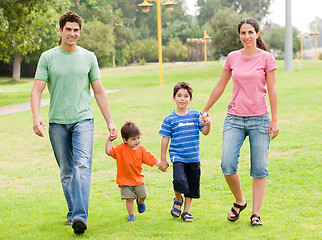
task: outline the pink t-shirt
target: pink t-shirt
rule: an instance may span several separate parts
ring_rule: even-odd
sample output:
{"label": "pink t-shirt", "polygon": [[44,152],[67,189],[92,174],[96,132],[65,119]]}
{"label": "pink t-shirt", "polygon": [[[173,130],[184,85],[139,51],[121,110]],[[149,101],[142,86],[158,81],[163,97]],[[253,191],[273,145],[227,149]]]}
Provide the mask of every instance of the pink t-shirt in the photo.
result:
{"label": "pink t-shirt", "polygon": [[249,58],[244,57],[241,49],[230,53],[229,53],[223,67],[232,74],[233,88],[232,98],[231,99],[228,108],[228,113],[239,116],[260,116],[269,113],[269,107],[266,99],[267,89],[266,73],[273,70],[277,69],[277,65],[274,56],[266,51],[259,49],[259,52],[253,56]]}

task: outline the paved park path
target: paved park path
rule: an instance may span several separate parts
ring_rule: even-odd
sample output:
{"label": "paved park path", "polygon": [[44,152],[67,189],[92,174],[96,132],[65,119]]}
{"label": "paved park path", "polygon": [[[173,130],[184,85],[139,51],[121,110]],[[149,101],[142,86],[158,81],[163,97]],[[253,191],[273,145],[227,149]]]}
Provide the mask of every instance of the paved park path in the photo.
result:
{"label": "paved park path", "polygon": [[[0,107],[0,116],[15,113],[22,112],[31,110],[30,103],[31,102],[26,102],[28,103],[24,103],[15,105],[10,105],[2,107]],[[50,102],[50,99],[48,98],[44,98],[46,99],[41,99],[41,107],[48,106]],[[23,92],[21,91],[1,90],[0,90],[0,92]],[[107,94],[117,91],[119,90],[105,90]],[[92,91],[91,92],[92,97],[94,95]],[[30,92],[29,90],[28,92]]]}

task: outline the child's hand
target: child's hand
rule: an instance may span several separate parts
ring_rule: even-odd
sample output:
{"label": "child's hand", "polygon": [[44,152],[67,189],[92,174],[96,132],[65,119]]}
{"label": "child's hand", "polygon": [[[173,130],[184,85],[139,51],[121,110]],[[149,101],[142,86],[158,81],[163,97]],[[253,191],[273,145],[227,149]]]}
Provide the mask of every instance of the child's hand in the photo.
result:
{"label": "child's hand", "polygon": [[166,171],[169,165],[167,161],[159,161],[155,164],[158,166],[159,170],[163,171],[164,173]]}
{"label": "child's hand", "polygon": [[108,141],[112,141],[111,142],[115,140],[116,139],[115,135],[110,134],[108,138]]}
{"label": "child's hand", "polygon": [[200,118],[199,121],[205,126],[209,124],[210,124],[211,120],[210,122],[210,118],[208,112],[204,112]]}
{"label": "child's hand", "polygon": [[210,125],[211,124],[211,120],[209,116],[209,114],[206,118],[206,122],[205,126]]}

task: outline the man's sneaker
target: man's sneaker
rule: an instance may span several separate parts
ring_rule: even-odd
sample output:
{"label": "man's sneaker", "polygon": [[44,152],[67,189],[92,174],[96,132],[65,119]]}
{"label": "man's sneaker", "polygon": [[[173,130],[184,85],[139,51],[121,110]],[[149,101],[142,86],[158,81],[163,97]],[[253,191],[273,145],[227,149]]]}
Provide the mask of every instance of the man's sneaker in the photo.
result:
{"label": "man's sneaker", "polygon": [[69,226],[72,225],[73,221],[72,223],[72,219],[68,219],[65,224],[65,225]]}
{"label": "man's sneaker", "polygon": [[74,233],[79,234],[83,234],[86,229],[87,229],[87,225],[86,224],[83,220],[79,219],[74,219],[73,221],[72,228],[74,229]]}

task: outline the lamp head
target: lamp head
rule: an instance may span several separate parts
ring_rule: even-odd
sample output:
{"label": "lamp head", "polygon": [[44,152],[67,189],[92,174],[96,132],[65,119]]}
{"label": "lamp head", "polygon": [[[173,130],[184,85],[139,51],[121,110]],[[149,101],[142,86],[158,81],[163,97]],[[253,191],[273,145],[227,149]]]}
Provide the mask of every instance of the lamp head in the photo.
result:
{"label": "lamp head", "polygon": [[142,12],[144,13],[148,13],[150,9],[151,6],[153,6],[153,4],[151,4],[148,2],[146,1],[148,0],[143,0],[145,1],[140,4],[137,5],[140,7],[142,7]]}
{"label": "lamp head", "polygon": [[175,3],[170,0],[167,1],[167,2],[162,5],[165,5],[165,8],[167,12],[171,12],[174,8],[174,4],[175,5],[177,4]]}

